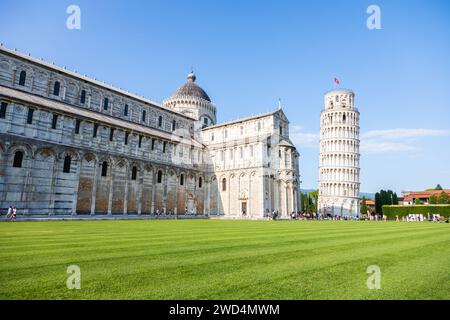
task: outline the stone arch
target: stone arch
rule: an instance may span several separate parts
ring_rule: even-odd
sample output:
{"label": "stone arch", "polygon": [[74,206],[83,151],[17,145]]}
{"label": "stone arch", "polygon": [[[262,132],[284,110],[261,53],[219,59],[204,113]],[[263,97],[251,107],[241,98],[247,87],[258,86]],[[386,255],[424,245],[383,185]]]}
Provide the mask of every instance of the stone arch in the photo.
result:
{"label": "stone arch", "polygon": [[90,162],[92,161],[96,162],[98,161],[98,157],[95,153],[89,152],[87,152],[83,154],[82,155],[81,159],[82,161],[87,160],[85,161]]}
{"label": "stone arch", "polygon": [[[188,180],[189,172],[184,170],[180,170],[177,175],[176,177],[176,181],[179,187],[179,188],[183,188],[183,189],[187,188],[188,184]],[[181,185],[182,179],[183,181],[183,185]],[[184,205],[183,206],[184,208]]]}
{"label": "stone arch", "polygon": [[61,89],[62,91],[63,87],[67,87],[67,79],[61,75],[56,73],[53,73],[52,71],[50,79],[50,95],[52,95],[55,82],[58,81],[60,84],[60,97],[61,95]]}
{"label": "stone arch", "polygon": [[136,167],[137,167],[138,172],[142,172],[143,170],[143,164],[142,162],[133,160],[134,161],[129,161],[129,168],[131,168],[135,166]]}
{"label": "stone arch", "polygon": [[70,157],[70,160],[68,164],[67,172],[63,172],[66,173],[74,173],[73,169],[74,170],[77,170],[80,163],[81,157],[79,152],[73,149],[65,149],[61,151],[56,155],[58,161],[57,162],[58,169],[57,167],[58,176],[62,172],[67,169],[65,168],[66,156]]}
{"label": "stone arch", "polygon": [[98,168],[98,157],[95,153],[87,152],[81,155],[80,165],[79,172],[79,179],[77,201],[77,206],[76,210],[77,214],[90,214],[91,212],[92,201],[93,193],[93,188],[95,181],[95,177],[96,171],[99,176],[102,169]]}
{"label": "stone arch", "polygon": [[12,68],[12,63],[7,59],[2,58],[1,60],[0,58],[0,69],[2,70],[6,70],[6,73],[9,75]]}
{"label": "stone arch", "polygon": [[34,157],[34,154],[33,149],[30,144],[24,143],[14,143],[8,147],[5,152],[8,155],[14,154],[17,150],[22,150],[20,151],[24,152],[24,156],[28,158]]}
{"label": "stone arch", "polygon": [[[129,161],[128,174],[128,179],[133,182],[135,182],[139,181],[142,176],[143,170],[143,164],[137,161],[131,161],[130,163]],[[134,180],[133,179],[133,175],[136,174],[136,176]],[[133,168],[136,168],[136,172],[134,172],[135,169]]]}
{"label": "stone arch", "polygon": [[29,65],[28,65],[21,62],[14,64],[13,62],[12,66],[12,70],[16,70],[16,74],[15,81],[18,85],[19,84],[21,71],[22,72],[23,70],[25,73],[25,79],[24,88],[30,88],[31,82],[31,80],[34,76],[34,72],[33,68]]}
{"label": "stone arch", "polygon": [[[99,173],[98,177],[109,178],[112,176],[112,173],[115,166],[115,162],[112,157],[108,156],[103,156],[101,157],[100,157],[98,162],[99,168]],[[104,164],[105,162],[107,166],[106,172],[106,176],[102,176],[102,168]],[[127,162],[126,160],[122,159],[120,160]]]}
{"label": "stone arch", "polygon": [[15,169],[19,169],[23,170],[27,168],[28,167],[28,163],[30,159],[34,158],[34,156],[27,146],[22,144],[16,144],[7,149],[7,152],[4,153],[4,157],[6,162],[6,168],[10,168],[14,167],[14,163],[16,160],[16,153],[21,151],[22,155],[18,155],[20,160],[20,167],[15,167]]}
{"label": "stone arch", "polygon": [[81,160],[81,156],[79,152],[77,150],[73,149],[65,149],[61,151],[60,151],[58,155],[59,160],[60,159],[65,159],[63,158],[67,155],[71,156],[74,160],[78,161]]}
{"label": "stone arch", "polygon": [[[99,158],[98,168],[98,172],[96,184],[95,210],[96,213],[102,214],[106,214],[109,209],[109,197],[111,185],[116,178],[118,169],[116,165],[116,161],[113,157],[104,155]],[[113,195],[113,204],[117,197]],[[126,160],[123,161],[127,162]]]}

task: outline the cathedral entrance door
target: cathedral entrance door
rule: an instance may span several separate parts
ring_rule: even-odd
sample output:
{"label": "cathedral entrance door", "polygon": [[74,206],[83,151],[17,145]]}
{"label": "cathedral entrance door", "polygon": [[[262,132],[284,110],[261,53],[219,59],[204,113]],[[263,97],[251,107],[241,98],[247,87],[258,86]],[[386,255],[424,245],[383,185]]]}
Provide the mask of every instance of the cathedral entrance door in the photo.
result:
{"label": "cathedral entrance door", "polygon": [[247,202],[245,201],[244,200],[241,204],[241,213],[244,217],[245,216],[247,215]]}
{"label": "cathedral entrance door", "polygon": [[187,202],[187,210],[186,214],[190,215],[195,214],[194,209],[194,200],[192,195],[190,194],[189,194]]}

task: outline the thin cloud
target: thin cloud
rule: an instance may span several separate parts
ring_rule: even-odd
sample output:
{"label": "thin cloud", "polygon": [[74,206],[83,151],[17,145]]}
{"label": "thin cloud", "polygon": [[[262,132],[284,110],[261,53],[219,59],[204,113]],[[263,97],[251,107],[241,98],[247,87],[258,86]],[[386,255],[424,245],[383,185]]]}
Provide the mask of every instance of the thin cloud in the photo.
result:
{"label": "thin cloud", "polygon": [[301,148],[318,148],[319,146],[319,140],[320,136],[319,133],[313,133],[305,132],[303,128],[304,127],[293,125],[291,128],[290,137],[293,143]]}
{"label": "thin cloud", "polygon": [[365,153],[376,154],[396,152],[401,152],[416,151],[418,147],[399,142],[381,141],[361,141],[361,147],[360,145],[361,152]]}
{"label": "thin cloud", "polygon": [[362,134],[360,139],[369,139],[376,138],[387,139],[391,140],[394,139],[415,138],[435,136],[445,136],[450,134],[450,131],[446,130],[422,129],[423,128],[415,129],[406,129],[396,128],[398,129],[376,130],[372,130]]}
{"label": "thin cloud", "polygon": [[[420,128],[416,129],[393,128],[395,129],[376,130],[372,130],[361,134],[361,152],[368,154],[397,153],[408,153],[417,152],[419,149],[415,142],[417,139],[431,137],[441,137],[450,135],[450,130],[440,130]],[[292,142],[301,148],[319,148],[320,134],[312,132],[306,132],[302,126],[292,125],[290,135]]]}
{"label": "thin cloud", "polygon": [[433,137],[440,137],[450,135],[450,131],[446,130],[424,129],[425,128],[412,129],[394,128],[396,129],[377,130],[373,130],[366,132],[361,135],[361,151],[365,153],[375,154],[399,152],[403,153],[408,152],[418,151],[416,140],[420,138]]}

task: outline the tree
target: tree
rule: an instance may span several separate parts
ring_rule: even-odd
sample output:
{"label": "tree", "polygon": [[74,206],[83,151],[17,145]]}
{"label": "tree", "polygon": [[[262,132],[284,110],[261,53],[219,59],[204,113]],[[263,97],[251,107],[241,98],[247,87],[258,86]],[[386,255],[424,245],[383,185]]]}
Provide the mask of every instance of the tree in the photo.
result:
{"label": "tree", "polygon": [[383,213],[383,208],[382,210],[383,205],[398,205],[398,197],[396,193],[391,190],[381,190],[375,194],[375,212],[381,214]]}
{"label": "tree", "polygon": [[439,184],[438,183],[434,190],[443,190],[442,186]]}
{"label": "tree", "polygon": [[388,204],[389,204],[388,194],[385,190],[381,190],[380,192],[381,202],[381,207],[379,212],[377,213],[382,213],[382,206]]}
{"label": "tree", "polygon": [[302,211],[306,211],[307,207],[307,195],[305,193],[301,192],[300,196],[301,206]]}
{"label": "tree", "polygon": [[429,204],[437,204],[438,202],[438,198],[437,196],[433,194],[433,196],[432,194],[429,198]]}
{"label": "tree", "polygon": [[317,201],[314,205],[310,192],[309,194],[305,193],[301,193],[301,197],[302,211],[304,212],[311,213],[316,212],[317,206]]}
{"label": "tree", "polygon": [[375,195],[375,212],[380,214],[382,209],[381,209],[383,204],[382,203],[381,197],[380,193],[377,192]]}
{"label": "tree", "polygon": [[437,203],[440,204],[450,204],[450,198],[448,194],[444,191],[442,191],[438,198],[438,199]]}
{"label": "tree", "polygon": [[368,208],[366,202],[366,198],[367,197],[363,196],[361,205],[360,209],[360,213],[363,215],[366,215],[368,211]]}
{"label": "tree", "polygon": [[394,191],[393,196],[393,203],[394,205],[398,205],[398,197],[396,193]]}
{"label": "tree", "polygon": [[419,198],[416,198],[414,201],[414,205],[421,205],[422,203]]}
{"label": "tree", "polygon": [[319,190],[317,189],[315,190],[310,192],[309,194],[311,198],[313,207],[313,212],[318,212],[318,196]]}

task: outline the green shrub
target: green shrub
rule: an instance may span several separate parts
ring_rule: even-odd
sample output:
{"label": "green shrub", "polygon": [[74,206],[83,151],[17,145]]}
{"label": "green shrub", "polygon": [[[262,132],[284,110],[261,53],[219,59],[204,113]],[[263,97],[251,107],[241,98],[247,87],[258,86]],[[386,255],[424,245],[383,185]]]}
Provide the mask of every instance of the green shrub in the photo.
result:
{"label": "green shrub", "polygon": [[407,215],[412,214],[423,214],[426,218],[428,214],[432,215],[435,214],[439,214],[446,217],[450,216],[450,205],[410,205],[406,206],[390,205],[383,205],[383,214],[387,216],[391,220],[395,220],[396,216],[400,218]]}

